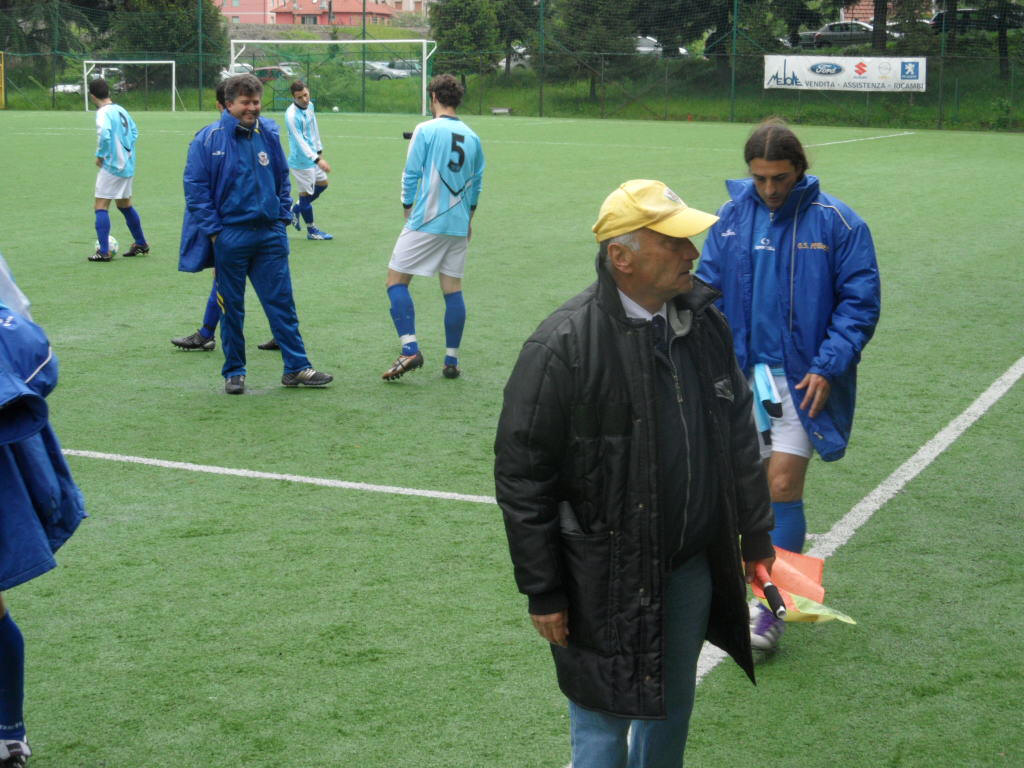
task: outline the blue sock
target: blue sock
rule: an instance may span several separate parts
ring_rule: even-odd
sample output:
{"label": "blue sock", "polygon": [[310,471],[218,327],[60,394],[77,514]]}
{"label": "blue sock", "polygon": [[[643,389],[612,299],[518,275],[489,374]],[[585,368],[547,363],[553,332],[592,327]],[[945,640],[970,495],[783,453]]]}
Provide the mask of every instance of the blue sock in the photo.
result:
{"label": "blue sock", "polygon": [[310,202],[314,201],[322,194],[327,190],[327,186],[315,185],[313,194],[310,199]]}
{"label": "blue sock", "polygon": [[462,290],[444,295],[445,305],[444,323],[446,339],[446,356],[444,361],[445,365],[457,365],[458,359],[458,350],[460,346],[466,320],[466,308]]}
{"label": "blue sock", "polygon": [[299,197],[298,210],[306,224],[309,225],[313,223],[314,219],[312,204],[313,197],[303,195]]}
{"label": "blue sock", "polygon": [[24,641],[20,631],[8,612],[0,620],[0,739],[24,740],[26,732],[23,719],[24,679]]}
{"label": "blue sock", "polygon": [[806,521],[803,500],[787,502],[771,502],[775,518],[775,527],[771,534],[772,541],[774,545],[786,550],[798,553],[802,553],[805,541],[806,531]]}
{"label": "blue sock", "polygon": [[110,231],[110,222],[108,210],[103,209],[95,210],[95,227],[99,244],[100,252],[105,254],[109,254],[109,244],[108,239]]}
{"label": "blue sock", "polygon": [[199,330],[200,335],[208,339],[213,338],[218,324],[222,315],[222,311],[217,299],[217,287],[216,280],[214,280],[210,295],[205,310],[202,326]]}
{"label": "blue sock", "polygon": [[391,285],[387,290],[391,304],[391,315],[402,344],[402,355],[408,356],[416,354],[419,350],[415,335],[415,313],[414,304],[407,285],[401,284]]}
{"label": "blue sock", "polygon": [[135,243],[142,245],[148,245],[142,229],[140,217],[134,207],[130,206],[126,208],[119,208],[133,237]]}

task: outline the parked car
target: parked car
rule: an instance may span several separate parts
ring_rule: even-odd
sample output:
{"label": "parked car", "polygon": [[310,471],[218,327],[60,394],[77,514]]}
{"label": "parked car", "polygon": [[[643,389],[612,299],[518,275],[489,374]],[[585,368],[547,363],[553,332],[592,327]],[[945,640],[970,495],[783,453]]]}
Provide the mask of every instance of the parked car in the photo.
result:
{"label": "parked car", "polygon": [[874,29],[868,24],[857,21],[840,21],[826,24],[814,33],[814,47],[818,48],[836,45],[851,45],[871,42]]}
{"label": "parked car", "polygon": [[[531,61],[531,56],[526,51],[525,45],[514,45],[512,50],[510,70],[515,70],[528,69],[532,66]],[[506,57],[504,57],[495,64],[495,70],[504,72],[506,68]]]}
{"label": "parked car", "polygon": [[[664,55],[664,46],[655,38],[648,36],[636,36],[634,39],[634,49],[636,53],[648,55]],[[677,51],[679,56],[690,56],[689,51],[683,47],[679,47]]]}
{"label": "parked car", "polygon": [[296,74],[290,68],[279,65],[272,66],[258,67],[254,68],[253,73],[263,84],[272,83],[279,80],[294,80]]}
{"label": "parked car", "polygon": [[387,62],[387,66],[392,69],[401,70],[409,72],[410,76],[418,76],[422,70],[421,62],[417,60],[398,59]]}
{"label": "parked car", "polygon": [[[1000,15],[990,12],[972,8],[958,8],[956,17],[957,21],[956,30],[958,34],[974,31],[998,31]],[[1016,5],[1010,5],[1007,17],[1006,29],[1012,29],[1024,28],[1024,8]],[[935,34],[952,31],[952,23],[948,19],[946,11],[939,11],[929,22]]]}
{"label": "parked car", "polygon": [[68,83],[66,84],[56,84],[50,89],[54,93],[65,93],[82,94],[82,83]]}
{"label": "parked car", "polygon": [[219,80],[221,81],[225,80],[229,77],[242,74],[252,74],[254,70],[253,66],[249,64],[240,62],[236,62],[235,64],[231,65],[230,70],[227,68],[221,68],[219,75]]}
{"label": "parked car", "polygon": [[[410,76],[410,72],[406,70],[396,69],[389,67],[385,62],[366,61],[364,70],[367,78],[374,80],[387,80],[407,78]],[[345,61],[343,65],[358,69],[363,67],[364,62],[360,60]]]}

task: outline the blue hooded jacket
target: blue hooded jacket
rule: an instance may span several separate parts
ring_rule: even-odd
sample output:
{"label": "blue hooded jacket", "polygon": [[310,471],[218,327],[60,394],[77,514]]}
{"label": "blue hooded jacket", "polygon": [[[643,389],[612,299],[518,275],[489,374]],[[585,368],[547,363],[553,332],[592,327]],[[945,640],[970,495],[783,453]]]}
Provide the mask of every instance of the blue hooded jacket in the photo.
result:
{"label": "blue hooded jacket", "polygon": [[[866,223],[843,202],[820,191],[818,178],[807,174],[792,188],[785,203],[771,215],[771,238],[779,247],[777,284],[786,288],[780,298],[784,364],[792,397],[798,405],[804,394],[794,388],[808,372],[818,374],[830,381],[831,392],[824,410],[814,419],[798,407],[797,412],[817,452],[827,462],[843,457],[852,428],[856,393],[856,367],[863,349],[874,333],[880,313],[880,278],[872,238]],[[738,364],[750,376],[754,363],[749,350],[754,271],[751,248],[756,207],[764,205],[750,178],[725,182],[731,199],[719,209],[720,220],[709,230],[696,275],[724,294],[717,303],[732,327]]]}
{"label": "blue hooded jacket", "polygon": [[82,494],[74,482],[57,438],[48,422],[48,409],[44,399],[57,384],[58,362],[42,328],[0,303],[0,591],[6,590],[52,569],[56,564],[53,554],[72,534],[85,516]]}
{"label": "blue hooded jacket", "polygon": [[[198,131],[189,147],[184,176],[184,191],[186,203],[179,251],[179,271],[197,272],[214,266],[213,247],[210,238],[225,228],[220,214],[230,195],[232,183],[239,172],[240,159],[235,134],[240,122],[225,110],[219,120]],[[291,196],[287,162],[281,145],[278,125],[272,120],[260,117],[258,121],[259,129],[265,137],[270,165],[277,183],[277,195],[280,205],[279,210],[267,211],[269,216],[286,223],[291,221]]]}

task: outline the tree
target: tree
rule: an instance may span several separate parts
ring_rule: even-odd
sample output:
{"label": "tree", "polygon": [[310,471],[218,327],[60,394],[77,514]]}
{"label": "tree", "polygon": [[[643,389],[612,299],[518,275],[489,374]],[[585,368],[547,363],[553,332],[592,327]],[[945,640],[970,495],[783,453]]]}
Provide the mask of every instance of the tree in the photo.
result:
{"label": "tree", "polygon": [[513,55],[513,46],[527,39],[537,27],[538,21],[538,8],[534,0],[496,0],[496,12],[498,28],[498,38],[505,52],[505,75],[510,74]]}
{"label": "tree", "polygon": [[603,75],[604,68],[609,65],[614,69],[616,64],[624,61],[624,57],[635,53],[634,37],[636,28],[632,17],[630,4],[619,0],[563,0],[557,5],[554,35],[555,47],[561,51],[551,57],[556,67],[567,74],[588,76],[590,83],[590,99],[597,100],[597,79]]}
{"label": "tree", "polygon": [[464,82],[466,74],[478,73],[491,68],[497,59],[498,39],[498,22],[494,7],[490,0],[439,0],[430,6],[429,17],[432,36],[437,43],[436,70],[462,75]]}

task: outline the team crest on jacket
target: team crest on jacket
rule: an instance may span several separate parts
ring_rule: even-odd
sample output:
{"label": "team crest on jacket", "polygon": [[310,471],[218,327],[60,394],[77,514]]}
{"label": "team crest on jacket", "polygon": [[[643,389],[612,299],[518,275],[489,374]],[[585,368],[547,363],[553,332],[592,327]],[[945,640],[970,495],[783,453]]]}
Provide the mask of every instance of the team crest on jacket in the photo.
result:
{"label": "team crest on jacket", "polygon": [[269,165],[269,158],[266,152],[260,151],[257,156],[258,161],[261,166],[265,166]]}

